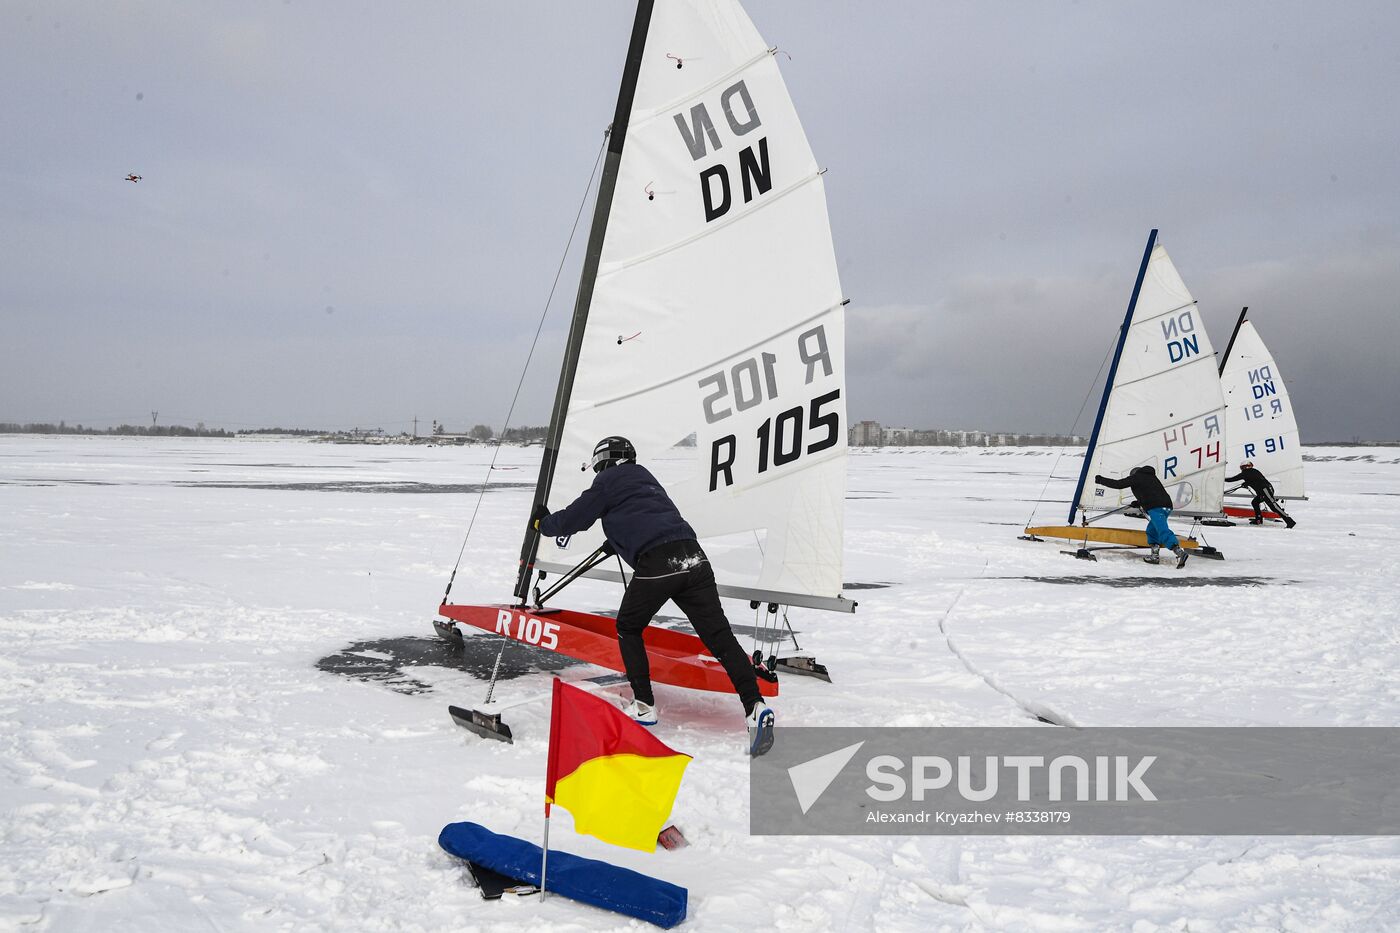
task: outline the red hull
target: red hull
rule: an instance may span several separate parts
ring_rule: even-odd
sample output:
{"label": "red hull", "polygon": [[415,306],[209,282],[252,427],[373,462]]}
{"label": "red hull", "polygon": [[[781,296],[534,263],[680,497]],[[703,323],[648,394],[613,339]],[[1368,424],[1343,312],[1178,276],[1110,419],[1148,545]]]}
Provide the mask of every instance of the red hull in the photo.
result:
{"label": "red hull", "polygon": [[[1232,506],[1226,505],[1223,509],[1225,514],[1232,517],[1247,518],[1254,518],[1254,510],[1250,507]],[[1274,520],[1282,519],[1280,515],[1274,512],[1265,509],[1262,514],[1265,519]]]}
{"label": "red hull", "polygon": [[[443,603],[438,612],[446,618],[529,645],[541,648],[619,672],[624,671],[616,636],[615,620],[609,617],[563,609],[534,612],[504,605],[476,606]],[[644,633],[653,682],[715,692],[733,692],[733,687],[723,667],[709,655],[703,643],[697,636],[652,625]],[[759,678],[758,685],[763,696],[777,696],[779,684]]]}

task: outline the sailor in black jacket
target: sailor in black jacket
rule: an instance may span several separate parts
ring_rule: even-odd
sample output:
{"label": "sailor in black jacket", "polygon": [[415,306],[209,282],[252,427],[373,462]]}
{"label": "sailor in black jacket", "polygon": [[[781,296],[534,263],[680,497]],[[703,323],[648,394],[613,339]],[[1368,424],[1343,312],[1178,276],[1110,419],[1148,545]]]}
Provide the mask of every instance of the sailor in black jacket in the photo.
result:
{"label": "sailor in black jacket", "polygon": [[608,542],[634,570],[616,617],[619,647],[634,698],[624,712],[643,725],[655,725],[657,717],[643,632],[668,599],[682,610],[711,655],[722,664],[744,706],[750,737],[750,755],[762,754],[771,746],[774,715],[760,695],[753,664],[736,639],[721,607],[714,574],[694,532],[654,476],[636,462],[636,451],[628,439],[609,436],[595,447],[592,463],[596,479],[571,505],[551,514],[542,505],[531,519],[539,533],[553,537],[583,532],[600,519]]}
{"label": "sailor in black jacket", "polygon": [[1136,500],[1133,504],[1140,508],[1148,516],[1147,537],[1152,553],[1143,560],[1152,563],[1159,563],[1158,549],[1164,545],[1174,552],[1178,559],[1177,568],[1183,567],[1189,556],[1167,524],[1167,518],[1172,510],[1172,499],[1150,465],[1142,465],[1131,470],[1128,476],[1120,480],[1115,480],[1099,475],[1094,476],[1095,483],[1104,487],[1117,489],[1130,488]]}
{"label": "sailor in black jacket", "polygon": [[1297,524],[1283,509],[1276,499],[1273,485],[1262,472],[1255,468],[1251,460],[1241,462],[1239,472],[1234,476],[1226,477],[1225,481],[1229,483],[1240,482],[1255,494],[1252,503],[1255,515],[1250,523],[1258,525],[1263,523],[1261,505],[1266,504],[1284,520],[1288,528],[1292,528]]}

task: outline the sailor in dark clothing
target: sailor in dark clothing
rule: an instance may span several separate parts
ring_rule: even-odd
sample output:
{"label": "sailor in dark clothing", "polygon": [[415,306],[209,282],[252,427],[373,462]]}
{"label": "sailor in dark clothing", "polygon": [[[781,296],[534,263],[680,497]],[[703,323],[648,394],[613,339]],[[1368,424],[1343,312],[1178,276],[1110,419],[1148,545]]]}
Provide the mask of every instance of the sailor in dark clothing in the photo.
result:
{"label": "sailor in dark clothing", "polygon": [[655,725],[657,717],[643,632],[667,600],[672,600],[684,613],[711,655],[723,666],[744,706],[750,738],[750,755],[764,754],[772,745],[774,714],[760,696],[753,664],[736,639],[721,607],[714,574],[694,532],[654,476],[636,462],[636,451],[628,439],[609,436],[598,443],[591,460],[596,479],[572,504],[552,514],[541,505],[531,519],[540,533],[551,537],[581,533],[600,519],[607,541],[634,570],[617,615],[618,645],[635,699],[624,711],[640,724]]}
{"label": "sailor in dark clothing", "polygon": [[1249,522],[1256,525],[1264,524],[1261,505],[1267,505],[1285,521],[1287,528],[1292,528],[1297,524],[1282,508],[1275,497],[1274,488],[1272,484],[1263,473],[1255,468],[1252,461],[1246,460],[1240,463],[1239,474],[1225,478],[1226,483],[1240,482],[1255,494],[1252,503],[1255,515]]}
{"label": "sailor in dark clothing", "polygon": [[1128,476],[1120,480],[1113,480],[1098,474],[1094,478],[1096,484],[1109,488],[1119,489],[1130,488],[1136,500],[1133,505],[1141,509],[1148,516],[1147,537],[1151,550],[1151,555],[1143,559],[1150,563],[1160,563],[1158,552],[1160,546],[1164,545],[1174,552],[1178,558],[1177,568],[1184,567],[1189,555],[1166,523],[1172,509],[1172,499],[1150,465],[1135,467]]}

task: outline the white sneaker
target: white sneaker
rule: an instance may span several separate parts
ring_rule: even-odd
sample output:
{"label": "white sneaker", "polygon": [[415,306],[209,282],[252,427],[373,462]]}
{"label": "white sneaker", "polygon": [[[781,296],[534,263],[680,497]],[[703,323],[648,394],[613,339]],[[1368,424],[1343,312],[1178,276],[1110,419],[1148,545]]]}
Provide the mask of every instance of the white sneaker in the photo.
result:
{"label": "white sneaker", "polygon": [[658,720],[655,706],[635,699],[623,708],[623,713],[637,723],[646,726],[654,726]]}
{"label": "white sneaker", "polygon": [[760,702],[752,710],[746,719],[746,725],[750,742],[749,749],[749,755],[755,757],[763,754],[770,750],[774,741],[773,727],[775,719],[774,712],[764,703]]}

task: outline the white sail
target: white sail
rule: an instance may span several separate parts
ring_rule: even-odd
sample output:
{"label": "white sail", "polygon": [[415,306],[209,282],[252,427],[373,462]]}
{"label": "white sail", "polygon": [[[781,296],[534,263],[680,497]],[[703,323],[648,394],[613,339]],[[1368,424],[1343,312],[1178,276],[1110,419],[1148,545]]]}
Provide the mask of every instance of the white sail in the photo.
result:
{"label": "white sail", "polygon": [[1077,506],[1092,511],[1117,508],[1132,500],[1131,491],[1097,487],[1091,480],[1096,473],[1118,479],[1139,465],[1152,465],[1173,499],[1175,512],[1215,515],[1221,513],[1225,471],[1225,408],[1213,350],[1195,302],[1162,245],[1156,244],[1152,249],[1111,384],[1098,433]]}
{"label": "white sail", "polygon": [[1220,377],[1226,404],[1227,458],[1230,474],[1236,472],[1240,463],[1249,459],[1271,481],[1278,495],[1285,498],[1304,498],[1302,451],[1297,424],[1287,391],[1276,363],[1251,322],[1246,319],[1239,326]]}
{"label": "white sail", "polygon": [[[738,3],[727,0],[666,0],[652,14],[549,502],[551,509],[568,504],[594,477],[582,468],[600,437],[622,434],[636,445],[640,462],[657,474],[709,553],[721,586],[760,590],[778,602],[814,605],[840,596],[847,439],[842,302],[821,176],[773,56]],[[577,563],[603,540],[598,527],[583,535],[540,542],[539,563],[550,570]]]}

